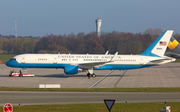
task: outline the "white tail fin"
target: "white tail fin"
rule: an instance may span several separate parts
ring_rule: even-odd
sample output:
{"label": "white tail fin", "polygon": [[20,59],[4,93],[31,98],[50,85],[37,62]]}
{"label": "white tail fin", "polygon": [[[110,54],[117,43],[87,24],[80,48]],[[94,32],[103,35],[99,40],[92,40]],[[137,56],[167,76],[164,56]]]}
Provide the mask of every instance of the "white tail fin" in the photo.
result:
{"label": "white tail fin", "polygon": [[141,55],[152,56],[161,56],[159,57],[164,56],[164,54],[166,50],[168,44],[173,32],[173,30],[168,30],[166,31],[153,42]]}

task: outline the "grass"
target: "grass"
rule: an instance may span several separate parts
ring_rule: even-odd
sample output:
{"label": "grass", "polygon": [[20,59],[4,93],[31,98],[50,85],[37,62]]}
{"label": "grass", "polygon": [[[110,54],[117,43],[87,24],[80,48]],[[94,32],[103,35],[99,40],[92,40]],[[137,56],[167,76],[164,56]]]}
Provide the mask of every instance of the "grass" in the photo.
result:
{"label": "grass", "polygon": [[8,87],[0,87],[0,91],[62,91],[77,92],[180,92],[180,88],[179,87],[165,88],[68,88],[52,89],[47,89],[31,88],[24,88]]}
{"label": "grass", "polygon": [[1,60],[3,64],[4,64],[14,56],[16,55],[14,54],[0,54],[0,62]]}
{"label": "grass", "polygon": [[[41,105],[23,106],[13,106],[13,112],[108,112],[108,110],[104,103],[99,103],[101,104],[70,104],[52,105]],[[164,105],[164,102],[160,102],[162,103],[115,103],[111,110],[111,112],[122,112],[120,111],[127,112],[159,112],[159,110],[163,109]],[[170,106],[171,106],[171,111],[174,112],[180,112],[180,102],[167,102],[167,105]],[[3,110],[3,108],[4,107],[0,106],[0,110]]]}
{"label": "grass", "polygon": [[175,59],[177,60],[172,63],[180,63],[180,59]]}

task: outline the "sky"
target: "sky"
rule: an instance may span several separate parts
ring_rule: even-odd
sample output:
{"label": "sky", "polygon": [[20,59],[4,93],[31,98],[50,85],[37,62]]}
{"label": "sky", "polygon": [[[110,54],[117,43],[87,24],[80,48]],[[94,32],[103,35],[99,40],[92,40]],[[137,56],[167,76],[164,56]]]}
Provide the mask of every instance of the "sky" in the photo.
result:
{"label": "sky", "polygon": [[15,19],[17,22],[17,36],[42,36],[46,35],[48,30],[48,34],[61,35],[65,34],[67,35],[73,33],[76,35],[81,32],[83,32],[86,34],[92,32],[96,30],[96,26],[95,21],[98,17],[102,20],[101,31],[106,32],[110,32],[115,31],[122,32],[143,33],[146,29],[151,28],[161,28],[164,30],[173,30],[177,33],[180,33],[180,1],[178,0],[0,0],[0,35],[15,35]]}

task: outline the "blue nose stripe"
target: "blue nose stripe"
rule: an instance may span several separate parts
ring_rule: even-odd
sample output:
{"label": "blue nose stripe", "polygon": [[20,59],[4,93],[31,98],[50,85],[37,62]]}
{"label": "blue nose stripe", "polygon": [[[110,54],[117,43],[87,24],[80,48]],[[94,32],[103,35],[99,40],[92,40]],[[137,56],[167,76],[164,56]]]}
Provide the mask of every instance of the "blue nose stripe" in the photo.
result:
{"label": "blue nose stripe", "polygon": [[17,63],[17,61],[8,60],[10,61],[6,62],[6,66],[12,67],[16,67]]}
{"label": "blue nose stripe", "polygon": [[4,64],[6,64],[6,66],[10,66],[10,61],[8,61]]}

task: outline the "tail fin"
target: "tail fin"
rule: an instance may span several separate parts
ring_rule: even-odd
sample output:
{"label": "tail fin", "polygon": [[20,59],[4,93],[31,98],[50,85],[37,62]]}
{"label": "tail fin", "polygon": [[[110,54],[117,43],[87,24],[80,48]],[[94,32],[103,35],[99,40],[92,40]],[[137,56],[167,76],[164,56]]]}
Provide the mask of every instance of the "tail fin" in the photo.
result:
{"label": "tail fin", "polygon": [[178,41],[172,36],[168,44],[168,48],[170,49],[168,49],[170,52],[180,54],[180,45]]}
{"label": "tail fin", "polygon": [[167,46],[172,35],[173,31],[174,30],[166,30],[163,34],[156,39],[142,54],[139,55],[152,56],[159,57],[164,56],[164,54],[167,48]]}
{"label": "tail fin", "polygon": [[180,45],[178,41],[172,36],[168,44],[168,48],[166,54],[167,56],[176,58],[180,58]]}

